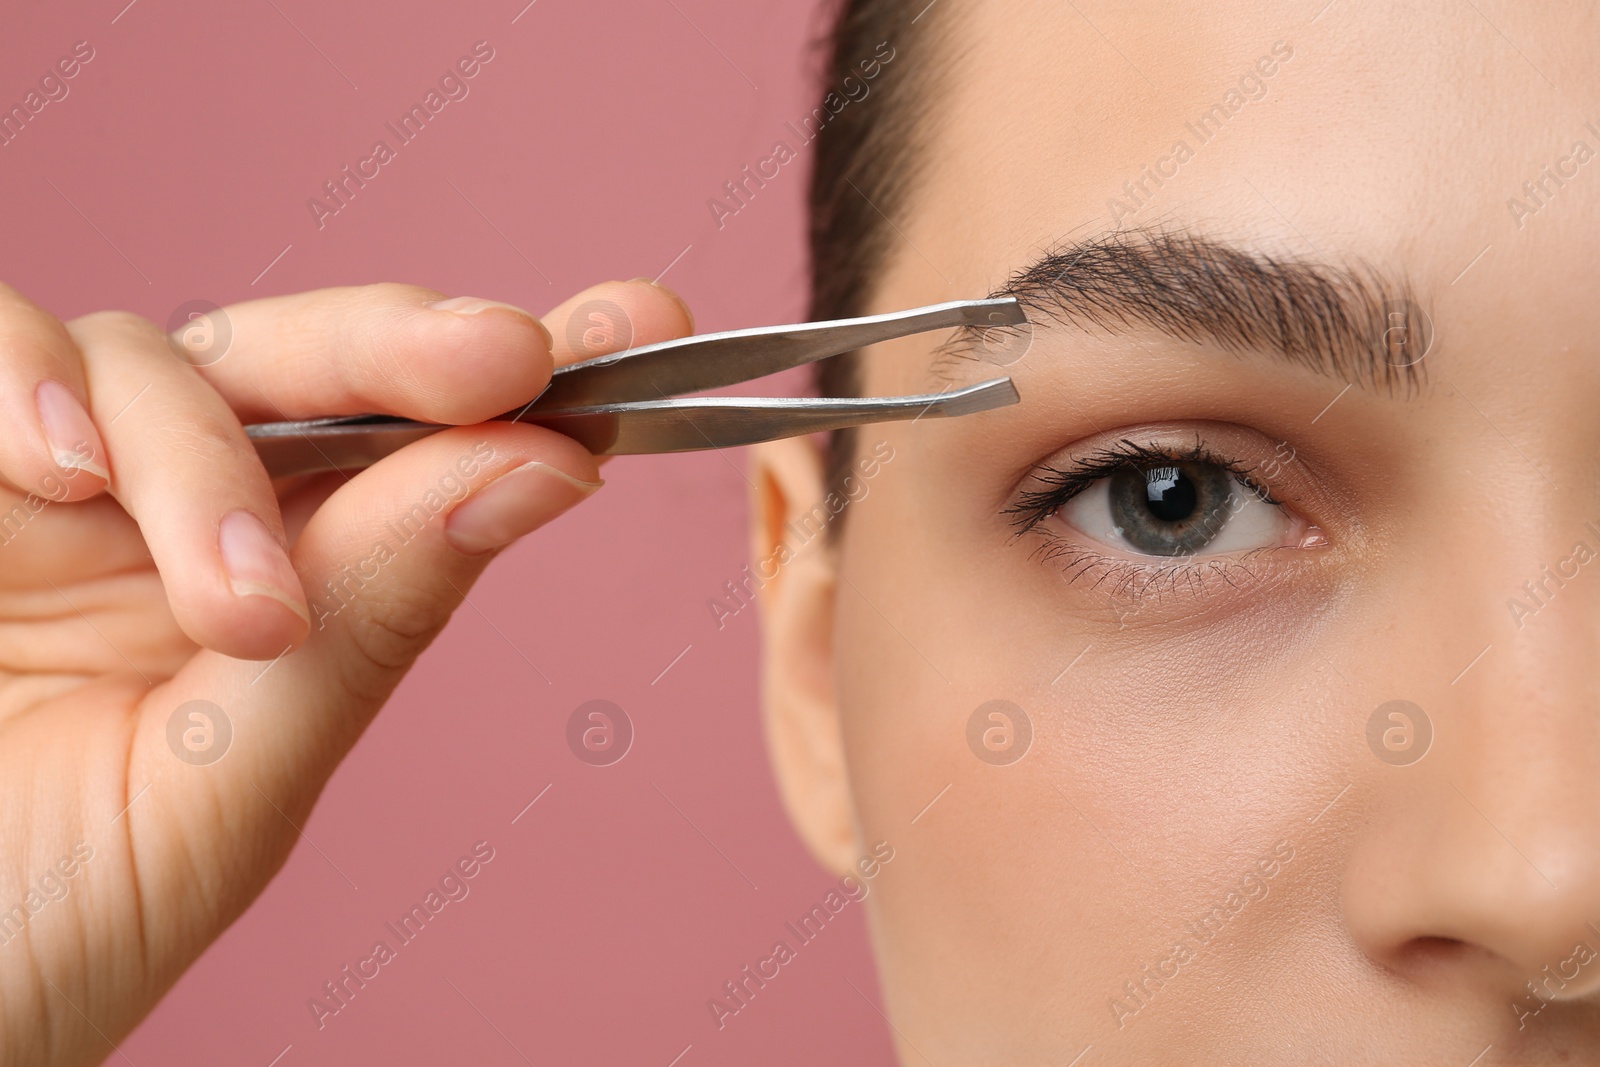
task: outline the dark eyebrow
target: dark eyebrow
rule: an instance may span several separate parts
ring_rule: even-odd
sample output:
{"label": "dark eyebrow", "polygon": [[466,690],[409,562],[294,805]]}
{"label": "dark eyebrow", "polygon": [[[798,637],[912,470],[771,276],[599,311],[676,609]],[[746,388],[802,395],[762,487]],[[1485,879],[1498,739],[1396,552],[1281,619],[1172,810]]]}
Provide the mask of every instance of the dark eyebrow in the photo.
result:
{"label": "dark eyebrow", "polygon": [[[1124,328],[1146,326],[1188,343],[1209,343],[1236,353],[1265,352],[1350,384],[1392,392],[1402,386],[1407,395],[1423,382],[1422,358],[1433,338],[1431,323],[1405,283],[1389,280],[1365,265],[1346,266],[1248,251],[1186,231],[1131,230],[1106,234],[1053,248],[1015,274],[991,296],[1016,296],[1036,326],[1047,320],[1080,327],[1093,326],[1115,333]],[[980,359],[982,331],[966,330],[944,346],[947,355]]]}

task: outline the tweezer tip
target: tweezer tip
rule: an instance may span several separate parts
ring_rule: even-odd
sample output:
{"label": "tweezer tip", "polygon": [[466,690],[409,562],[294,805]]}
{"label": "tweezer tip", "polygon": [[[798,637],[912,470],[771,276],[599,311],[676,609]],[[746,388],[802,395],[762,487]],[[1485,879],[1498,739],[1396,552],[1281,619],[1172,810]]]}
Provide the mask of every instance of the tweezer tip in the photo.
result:
{"label": "tweezer tip", "polygon": [[986,310],[987,325],[1022,325],[1028,322],[1020,301],[1014,295],[975,302]]}
{"label": "tweezer tip", "polygon": [[1006,377],[981,382],[947,395],[937,403],[935,410],[938,415],[948,417],[964,415],[1011,405],[1020,402],[1020,397],[1011,378]]}

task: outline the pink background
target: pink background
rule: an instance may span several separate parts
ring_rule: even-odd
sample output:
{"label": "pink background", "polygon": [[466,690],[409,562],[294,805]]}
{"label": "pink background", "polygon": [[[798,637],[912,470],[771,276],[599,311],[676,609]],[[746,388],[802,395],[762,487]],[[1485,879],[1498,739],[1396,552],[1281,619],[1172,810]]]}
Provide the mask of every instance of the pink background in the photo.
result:
{"label": "pink background", "polygon": [[[890,1063],[860,908],[853,905],[719,1033],[705,1003],[822,896],[832,880],[805,856],[782,814],[766,763],[758,719],[756,622],[745,610],[717,630],[706,602],[745,564],[742,453],[616,460],[606,493],[499,559],[330,784],[287,868],[121,1048],[132,1063],[467,1063],[725,1064]],[[393,279],[545,309],[597,280],[659,275],[689,298],[704,331],[803,318],[802,208],[807,152],[719,231],[706,202],[810,109],[813,61],[804,47],[821,28],[813,0],[492,0],[327,4],[290,0],[226,4],[101,0],[85,5],[9,5],[0,39],[0,104],[16,103],[80,39],[97,55],[0,155],[3,277],[62,316],[124,307],[164,324],[177,305]],[[470,888],[319,1031],[307,1003],[482,838],[497,850]],[[469,88],[320,230],[306,204],[481,39],[496,50]],[[565,747],[564,724],[577,704],[603,696],[624,706],[637,728],[633,751],[611,768],[584,766]]]}

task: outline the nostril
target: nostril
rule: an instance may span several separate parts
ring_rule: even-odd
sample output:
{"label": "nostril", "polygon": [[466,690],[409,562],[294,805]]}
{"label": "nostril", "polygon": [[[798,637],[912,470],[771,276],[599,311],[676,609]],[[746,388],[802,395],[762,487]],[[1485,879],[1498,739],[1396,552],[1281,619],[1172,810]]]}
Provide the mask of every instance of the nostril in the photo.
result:
{"label": "nostril", "polygon": [[1452,974],[1470,970],[1497,974],[1510,983],[1513,995],[1527,1001],[1527,1010],[1536,1011],[1542,1004],[1558,1000],[1571,1000],[1587,996],[1600,985],[1600,954],[1586,941],[1580,941],[1567,952],[1555,952],[1548,961],[1512,960],[1474,942],[1442,936],[1424,936],[1411,939],[1398,947],[1391,962],[1392,969],[1409,980],[1425,984],[1436,978],[1447,980]]}
{"label": "nostril", "polygon": [[1397,962],[1402,970],[1431,970],[1458,964],[1468,956],[1483,951],[1459,939],[1439,936],[1424,936],[1414,938],[1402,945],[1397,953]]}

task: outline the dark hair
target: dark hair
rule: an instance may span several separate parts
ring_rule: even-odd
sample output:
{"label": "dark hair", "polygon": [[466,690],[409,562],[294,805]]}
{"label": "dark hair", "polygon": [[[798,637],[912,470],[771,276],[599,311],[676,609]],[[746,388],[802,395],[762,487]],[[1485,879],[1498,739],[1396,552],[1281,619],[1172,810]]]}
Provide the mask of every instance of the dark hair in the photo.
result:
{"label": "dark hair", "polygon": [[[809,316],[813,321],[862,315],[892,248],[895,231],[890,221],[902,213],[918,176],[919,144],[931,103],[930,4],[920,0],[840,0],[830,33],[819,43],[826,56],[820,95],[825,107],[830,93],[836,100],[848,77],[861,81],[861,64],[874,58],[884,43],[894,50],[864,96],[841,107],[816,136],[808,199],[811,290]],[[849,353],[817,363],[815,386],[821,396],[853,396],[861,393],[859,354]],[[853,456],[856,434],[847,428],[830,435],[827,481],[830,490],[840,491]]]}

